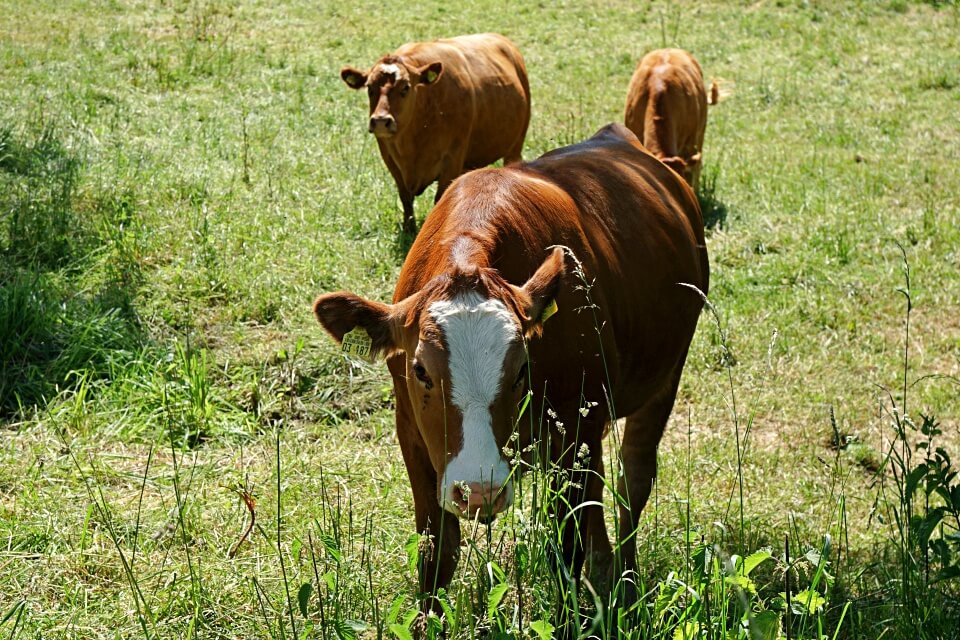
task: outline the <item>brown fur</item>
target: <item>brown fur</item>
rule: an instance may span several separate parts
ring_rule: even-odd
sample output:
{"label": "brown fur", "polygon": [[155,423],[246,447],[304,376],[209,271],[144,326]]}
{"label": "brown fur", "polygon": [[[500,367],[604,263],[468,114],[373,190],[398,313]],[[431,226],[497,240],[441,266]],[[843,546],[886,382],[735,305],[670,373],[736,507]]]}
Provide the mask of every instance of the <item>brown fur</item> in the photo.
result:
{"label": "brown fur", "polygon": [[[660,49],[648,53],[639,63],[629,85],[624,118],[626,126],[633,131],[646,147],[663,162],[682,175],[693,188],[697,189],[701,167],[701,154],[707,118],[707,99],[702,72],[698,61],[688,52],[678,49]],[[719,86],[714,82],[711,87],[711,105],[719,101]]]}
{"label": "brown fur", "polygon": [[[468,170],[485,166],[503,157],[506,164],[519,162],[530,117],[530,90],[523,58],[514,44],[499,34],[480,34],[422,43],[408,43],[374,64],[367,73],[346,66],[341,72],[344,81],[354,89],[366,87],[370,96],[371,128],[377,130],[384,120],[394,117],[395,134],[377,138],[380,153],[397,186],[403,207],[405,230],[415,230],[413,200],[433,182],[438,180],[437,201],[455,178]],[[396,64],[400,69],[399,77],[379,72],[382,64]]]}
{"label": "brown fur", "polygon": [[[555,511],[558,523],[572,515],[563,532],[564,559],[578,581],[587,550],[600,556],[599,565],[635,569],[634,530],[656,474],[656,450],[675,397],[685,358],[702,306],[702,298],[679,283],[689,283],[707,293],[709,276],[701,213],[692,189],[646,150],[623,125],[610,125],[583,143],[551,152],[520,167],[474,171],[455,181],[431,212],[404,263],[391,305],[370,302],[373,316],[390,317],[396,339],[388,365],[395,385],[397,433],[413,491],[417,529],[432,536],[436,552],[422,563],[421,590],[431,592],[450,583],[459,556],[460,524],[438,503],[438,485],[448,459],[459,450],[461,416],[446,398],[450,392],[442,337],[424,309],[467,289],[501,300],[514,313],[519,331],[525,334],[534,402],[519,426],[516,450],[539,451],[562,468],[573,470],[575,454],[583,444],[589,452],[586,471],[578,471]],[[615,565],[600,509],[595,506],[568,513],[567,507],[602,498],[601,439],[612,419],[627,417],[622,447],[624,476],[619,485],[630,506],[621,509],[621,556]],[[516,406],[527,385],[516,386],[525,358],[523,343],[510,346],[501,378],[501,394],[490,408],[498,446],[506,446],[516,423]],[[356,313],[355,296],[341,292],[318,298],[318,319],[336,339],[341,332],[344,314]],[[430,394],[412,372],[421,362],[434,374]],[[550,406],[565,429],[551,420],[540,433],[538,418]],[[544,324],[539,316],[552,298],[560,310]],[[597,403],[583,416],[583,400]],[[322,312],[339,307],[328,319]]]}

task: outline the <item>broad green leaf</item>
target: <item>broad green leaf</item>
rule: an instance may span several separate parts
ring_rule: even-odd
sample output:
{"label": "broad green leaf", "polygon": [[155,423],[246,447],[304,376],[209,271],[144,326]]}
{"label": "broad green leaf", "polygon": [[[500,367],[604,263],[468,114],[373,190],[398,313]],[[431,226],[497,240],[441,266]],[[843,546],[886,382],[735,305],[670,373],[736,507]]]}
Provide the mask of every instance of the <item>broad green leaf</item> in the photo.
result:
{"label": "broad green leaf", "polygon": [[735,576],[728,576],[724,578],[724,582],[751,594],[756,594],[756,589],[754,583],[746,575],[737,575]]}
{"label": "broad green leaf", "polygon": [[752,571],[759,565],[773,557],[769,551],[761,550],[749,555],[743,559],[742,572],[743,576],[749,576]]}
{"label": "broad green leaf", "polygon": [[693,640],[698,637],[699,627],[699,623],[692,621],[687,621],[677,626],[673,635],[673,640]]}
{"label": "broad green leaf", "polygon": [[302,547],[302,541],[298,538],[294,539],[291,545],[291,556],[299,561],[300,558],[300,554]]}
{"label": "broad green leaf", "polygon": [[395,636],[401,640],[413,640],[413,636],[407,627],[400,624],[395,623],[389,625],[389,629]]}
{"label": "broad green leaf", "polygon": [[492,561],[487,563],[487,570],[492,582],[495,583],[502,583],[506,581],[506,575],[502,568],[495,562]]}
{"label": "broad green leaf", "polygon": [[335,572],[332,570],[325,572],[321,577],[325,583],[330,591],[336,591],[336,583]]}
{"label": "broad green leaf", "polygon": [[488,598],[488,615],[491,620],[495,618],[499,605],[510,586],[508,583],[501,583],[494,586],[490,591]]}
{"label": "broad green leaf", "polygon": [[541,640],[551,640],[553,632],[555,628],[552,624],[545,620],[537,620],[530,623],[530,629],[536,633]]}
{"label": "broad green leaf", "polygon": [[396,622],[399,616],[401,608],[404,602],[405,598],[403,594],[400,594],[395,597],[390,606],[387,613],[386,619],[388,627]]}
{"label": "broad green leaf", "polygon": [[319,537],[327,553],[336,563],[341,563],[342,557],[337,540],[330,534],[321,532]]}
{"label": "broad green leaf", "polygon": [[304,618],[308,618],[308,603],[314,587],[308,582],[301,585],[298,591],[297,598],[300,611]]}
{"label": "broad green leaf", "polygon": [[357,633],[345,620],[336,619],[333,624],[337,637],[341,640],[357,640]]}
{"label": "broad green leaf", "polygon": [[439,602],[445,617],[448,624],[452,624],[456,619],[454,615],[453,609],[449,601],[449,598],[445,589],[442,588],[438,590],[436,597]]}
{"label": "broad green leaf", "polygon": [[707,545],[698,545],[695,549],[691,557],[695,574],[698,578],[705,578],[709,572],[708,566],[712,560],[712,553],[710,549]]}
{"label": "broad green leaf", "polygon": [[405,544],[404,548],[407,556],[407,560],[408,570],[412,573],[416,573],[419,561],[419,554],[421,535],[416,533],[410,536]]}
{"label": "broad green leaf", "polygon": [[443,624],[439,617],[432,612],[425,616],[426,627],[426,637],[428,640],[435,639],[443,640]]}
{"label": "broad green leaf", "polygon": [[780,633],[780,617],[776,612],[770,611],[763,611],[752,616],[749,621],[750,640],[777,640]]}
{"label": "broad green leaf", "polygon": [[827,600],[818,592],[814,590],[807,589],[793,595],[791,604],[794,612],[798,614],[806,613],[813,615],[821,609],[827,604]]}
{"label": "broad green leaf", "polygon": [[822,559],[820,552],[814,549],[810,549],[804,554],[804,558],[809,562],[812,567],[817,568],[820,566]]}
{"label": "broad green leaf", "polygon": [[530,557],[529,548],[525,542],[519,542],[515,548],[514,554],[516,571],[521,576],[525,574],[530,563]]}
{"label": "broad green leaf", "polygon": [[344,624],[354,631],[357,634],[361,634],[369,629],[369,624],[363,621],[359,620],[349,619],[345,619]]}
{"label": "broad green leaf", "polygon": [[926,474],[928,470],[926,464],[922,463],[910,471],[907,476],[905,486],[905,494],[908,498],[913,496],[919,484]]}
{"label": "broad green leaf", "polygon": [[945,508],[941,507],[931,509],[923,516],[917,515],[910,518],[911,528],[918,543],[922,549],[927,546],[930,537],[946,514]]}

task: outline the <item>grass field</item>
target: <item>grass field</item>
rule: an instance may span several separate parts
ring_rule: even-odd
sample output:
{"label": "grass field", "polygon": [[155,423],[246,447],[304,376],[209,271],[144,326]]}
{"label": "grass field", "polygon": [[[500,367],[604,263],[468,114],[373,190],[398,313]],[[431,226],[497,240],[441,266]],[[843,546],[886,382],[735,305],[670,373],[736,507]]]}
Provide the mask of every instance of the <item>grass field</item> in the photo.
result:
{"label": "grass field", "polygon": [[[713,313],[703,313],[661,453],[659,481],[640,532],[644,622],[634,636],[672,638],[960,638],[960,484],[948,457],[960,459],[960,12],[955,2],[656,2],[626,1],[353,3],[317,2],[0,0],[0,638],[406,637],[416,599],[412,502],[393,428],[391,389],[385,366],[350,364],[312,318],[310,303],[317,293],[343,288],[388,301],[404,255],[397,192],[366,129],[366,104],[338,76],[341,65],[365,66],[403,42],[495,30],[515,40],[527,60],[534,110],[524,158],[582,139],[621,115],[628,81],[638,59],[651,48],[680,45],[696,54],[708,78],[720,78],[732,95],[709,111],[704,174]],[[548,637],[555,597],[544,561],[548,519],[522,508],[490,529],[477,526],[449,602],[452,637]],[[419,221],[428,213],[432,189],[416,201]]]}

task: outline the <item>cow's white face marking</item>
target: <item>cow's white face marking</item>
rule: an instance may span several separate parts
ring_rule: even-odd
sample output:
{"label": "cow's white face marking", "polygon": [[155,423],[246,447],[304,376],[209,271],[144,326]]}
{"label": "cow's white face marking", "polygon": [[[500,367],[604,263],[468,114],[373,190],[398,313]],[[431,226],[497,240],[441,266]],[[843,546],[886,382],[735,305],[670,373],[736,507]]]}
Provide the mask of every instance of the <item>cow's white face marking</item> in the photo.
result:
{"label": "cow's white face marking", "polygon": [[400,71],[399,67],[395,64],[380,64],[382,74],[388,75],[392,75],[395,82],[399,77]]}
{"label": "cow's white face marking", "polygon": [[[451,379],[451,400],[461,413],[463,438],[461,449],[446,466],[440,486],[440,503],[449,511],[462,515],[453,499],[453,489],[457,484],[474,482],[503,486],[508,480],[510,468],[502,456],[494,434],[490,408],[499,393],[505,359],[509,346],[518,336],[518,327],[513,316],[500,300],[484,298],[475,292],[468,292],[448,301],[441,301],[431,304],[428,311],[444,335],[448,349],[448,363]],[[507,489],[506,506],[512,502],[512,486]]]}

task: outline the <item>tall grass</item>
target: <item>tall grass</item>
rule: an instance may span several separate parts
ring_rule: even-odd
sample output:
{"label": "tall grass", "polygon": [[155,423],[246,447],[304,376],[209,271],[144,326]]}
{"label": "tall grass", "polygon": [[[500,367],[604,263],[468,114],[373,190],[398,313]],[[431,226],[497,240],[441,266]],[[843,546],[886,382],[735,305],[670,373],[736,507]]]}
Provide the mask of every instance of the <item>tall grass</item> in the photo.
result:
{"label": "tall grass", "polygon": [[[128,253],[118,253],[111,248],[125,246],[122,238],[113,229],[114,222],[102,200],[84,210],[78,194],[82,171],[82,159],[61,141],[57,129],[48,124],[32,135],[0,127],[0,420],[46,404],[65,388],[70,388],[77,373],[95,378],[107,376],[137,352],[144,343],[138,320],[129,303],[136,283],[130,274],[135,258]],[[113,234],[112,240],[99,234]],[[91,267],[94,261],[103,271]]]}

